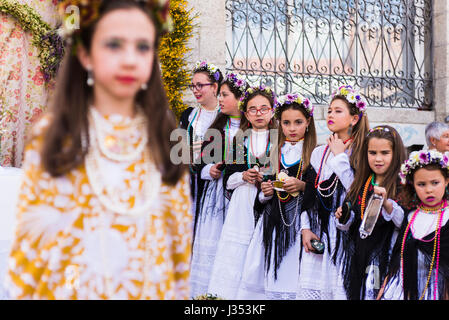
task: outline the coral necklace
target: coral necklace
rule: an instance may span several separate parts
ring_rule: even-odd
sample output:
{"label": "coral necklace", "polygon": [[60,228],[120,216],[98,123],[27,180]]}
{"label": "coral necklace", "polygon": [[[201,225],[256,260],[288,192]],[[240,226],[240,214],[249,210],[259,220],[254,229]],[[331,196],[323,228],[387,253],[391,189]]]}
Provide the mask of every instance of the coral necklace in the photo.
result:
{"label": "coral necklace", "polygon": [[361,220],[363,220],[365,208],[366,206],[366,200],[367,194],[369,187],[370,184],[374,186],[378,186],[379,185],[374,182],[375,180],[375,174],[373,173],[367,180],[364,187],[361,204]]}

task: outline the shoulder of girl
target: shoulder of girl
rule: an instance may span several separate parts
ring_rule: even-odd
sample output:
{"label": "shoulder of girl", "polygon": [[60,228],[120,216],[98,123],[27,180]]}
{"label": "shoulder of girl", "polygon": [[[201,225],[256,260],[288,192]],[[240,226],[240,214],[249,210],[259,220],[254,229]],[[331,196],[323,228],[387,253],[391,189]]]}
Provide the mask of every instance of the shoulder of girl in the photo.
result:
{"label": "shoulder of girl", "polygon": [[182,115],[190,115],[190,114],[194,108],[193,107],[189,107],[183,111]]}
{"label": "shoulder of girl", "polygon": [[190,114],[194,108],[193,107],[189,107],[183,111],[180,118],[182,122],[182,120],[184,120],[188,119],[188,118]]}
{"label": "shoulder of girl", "polygon": [[313,151],[312,152],[312,156],[316,155],[320,155],[321,156],[324,152],[325,148],[326,150],[327,145],[325,144],[323,145],[322,145],[315,147]]}
{"label": "shoulder of girl", "polygon": [[50,125],[51,121],[53,117],[51,113],[47,113],[42,116],[33,124],[31,132],[31,138],[35,138],[40,136],[43,135]]}

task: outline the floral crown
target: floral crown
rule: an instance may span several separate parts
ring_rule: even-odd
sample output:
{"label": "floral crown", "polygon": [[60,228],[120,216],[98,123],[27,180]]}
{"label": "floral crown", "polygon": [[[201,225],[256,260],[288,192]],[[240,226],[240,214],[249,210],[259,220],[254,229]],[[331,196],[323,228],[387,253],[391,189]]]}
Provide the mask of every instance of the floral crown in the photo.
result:
{"label": "floral crown", "polygon": [[448,156],[437,151],[433,150],[423,150],[421,151],[415,151],[410,154],[409,159],[404,162],[401,166],[399,176],[403,185],[407,184],[407,179],[413,170],[424,167],[431,164],[435,164],[439,165],[443,169],[449,171],[449,160]]}
{"label": "floral crown", "polygon": [[[59,34],[65,38],[69,38],[80,33],[80,30],[87,28],[98,20],[102,6],[108,0],[60,0],[58,11],[63,21],[62,27]],[[170,7],[170,0],[128,0],[130,1],[134,1],[140,4],[149,11],[155,19],[156,28],[161,35],[172,30],[173,24],[169,11]],[[73,15],[75,12],[77,16]],[[76,11],[72,10],[76,8]]]}
{"label": "floral crown", "polygon": [[240,96],[238,107],[241,112],[245,112],[244,107],[245,105],[248,101],[249,96],[257,92],[264,92],[270,95],[271,95],[272,98],[275,106],[277,102],[276,97],[276,96],[272,89],[263,85],[261,85],[257,87],[251,87],[246,90],[242,96],[241,98]]}
{"label": "floral crown", "polygon": [[331,99],[331,100],[336,96],[343,96],[349,103],[354,104],[355,104],[361,113],[365,113],[367,108],[367,103],[366,101],[360,93],[351,86],[350,85],[347,85],[339,87],[337,91],[333,92]]}
{"label": "floral crown", "polygon": [[233,73],[227,73],[225,77],[224,82],[228,82],[229,83],[243,94],[246,90],[248,86],[247,82],[241,75]]}
{"label": "floral crown", "polygon": [[368,132],[366,136],[368,137],[368,136],[374,132],[381,131],[385,132],[389,132],[395,137],[396,135],[394,131],[389,129],[388,127],[380,126],[376,126],[378,127],[371,128]]}
{"label": "floral crown", "polygon": [[208,63],[205,61],[197,61],[193,70],[194,73],[204,71],[206,72],[213,77],[216,81],[220,81],[221,73],[217,66],[213,65],[215,64]]}
{"label": "floral crown", "polygon": [[304,106],[310,117],[314,116],[313,115],[314,107],[312,103],[311,103],[309,99],[305,98],[301,95],[296,93],[291,93],[283,96],[279,97],[275,106],[275,117],[280,120],[281,113],[280,115],[281,111],[280,107],[284,105],[289,105],[293,103],[296,103],[300,105]]}

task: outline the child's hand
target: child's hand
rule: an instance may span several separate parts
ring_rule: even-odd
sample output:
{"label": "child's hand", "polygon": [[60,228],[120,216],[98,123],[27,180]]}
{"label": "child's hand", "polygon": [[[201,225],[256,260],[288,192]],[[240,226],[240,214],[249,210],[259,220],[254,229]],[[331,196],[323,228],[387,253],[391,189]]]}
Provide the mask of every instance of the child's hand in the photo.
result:
{"label": "child's hand", "polygon": [[212,166],[209,173],[212,178],[215,179],[219,179],[221,176],[222,172],[218,169],[219,165],[223,164],[223,160],[222,162],[216,164]]}
{"label": "child's hand", "polygon": [[261,185],[261,189],[264,194],[265,197],[273,196],[274,192],[274,188],[270,179],[268,182],[262,182]]}
{"label": "child's hand", "polygon": [[312,246],[310,241],[315,239],[319,241],[320,240],[318,236],[313,233],[310,229],[304,229],[301,231],[302,235],[302,243],[306,252],[314,252],[315,250]]}
{"label": "child's hand", "polygon": [[350,140],[345,143],[339,138],[337,133],[336,133],[332,135],[326,140],[331,151],[334,155],[335,156],[341,153],[345,152],[345,151],[349,146],[351,144],[351,140]]}
{"label": "child's hand", "polygon": [[383,207],[387,212],[389,215],[393,210],[393,205],[387,198],[387,196],[386,189],[382,187],[376,186],[374,188],[374,193],[383,197],[384,198]]}
{"label": "child's hand", "polygon": [[257,170],[253,169],[248,169],[250,170],[245,171],[242,176],[243,180],[251,184],[255,184],[258,180],[259,178],[259,173]]}
{"label": "child's hand", "polygon": [[335,217],[336,219],[340,219],[342,215],[342,208],[341,206],[339,207],[338,208],[335,213]]}
{"label": "child's hand", "polygon": [[374,193],[383,197],[384,198],[386,198],[386,189],[382,187],[376,186],[374,186]]}
{"label": "child's hand", "polygon": [[283,186],[283,188],[286,192],[290,193],[294,193],[300,191],[304,191],[305,187],[305,182],[302,181],[298,179],[291,177],[286,180]]}

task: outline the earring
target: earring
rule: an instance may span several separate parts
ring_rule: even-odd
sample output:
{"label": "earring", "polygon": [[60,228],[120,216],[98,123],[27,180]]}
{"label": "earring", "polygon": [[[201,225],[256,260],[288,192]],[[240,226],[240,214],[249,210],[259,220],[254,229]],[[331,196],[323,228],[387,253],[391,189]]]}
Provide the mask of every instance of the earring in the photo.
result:
{"label": "earring", "polygon": [[306,128],[306,132],[308,132],[308,125]]}
{"label": "earring", "polygon": [[87,85],[90,87],[92,87],[94,84],[93,71],[90,69],[88,69],[87,72],[88,76],[87,77]]}
{"label": "earring", "polygon": [[148,87],[147,83],[143,83],[141,86],[141,90],[145,91],[146,89],[147,91]]}
{"label": "earring", "polygon": [[348,135],[351,137],[352,136],[353,128],[352,124],[351,124],[348,129]]}

